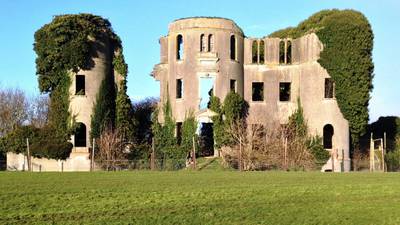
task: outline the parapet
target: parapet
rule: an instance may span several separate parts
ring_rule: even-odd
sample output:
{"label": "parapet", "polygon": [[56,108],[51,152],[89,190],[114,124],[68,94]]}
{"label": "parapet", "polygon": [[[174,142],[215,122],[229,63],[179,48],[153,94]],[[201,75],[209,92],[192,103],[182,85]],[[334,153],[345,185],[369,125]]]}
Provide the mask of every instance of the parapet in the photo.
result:
{"label": "parapet", "polygon": [[184,18],[173,21],[169,26],[169,33],[178,32],[183,30],[192,29],[216,29],[231,30],[229,31],[242,35],[240,36],[244,36],[242,29],[232,20],[230,19],[218,17],[191,17],[187,18]]}

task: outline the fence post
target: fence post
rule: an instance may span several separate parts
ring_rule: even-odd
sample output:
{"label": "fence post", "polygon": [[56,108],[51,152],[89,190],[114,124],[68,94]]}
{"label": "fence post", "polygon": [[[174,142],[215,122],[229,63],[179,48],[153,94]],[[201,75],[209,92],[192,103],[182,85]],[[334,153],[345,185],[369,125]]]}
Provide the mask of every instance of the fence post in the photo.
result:
{"label": "fence post", "polygon": [[196,155],[195,142],[195,138],[193,135],[192,139],[193,145],[192,156],[193,164],[193,168],[196,169]]}
{"label": "fence post", "polygon": [[29,140],[30,139],[26,138],[27,150],[27,157],[28,171],[31,171],[32,170],[31,163],[30,151],[29,146]]}
{"label": "fence post", "polygon": [[239,139],[239,171],[242,171],[242,141],[240,136]]}
{"label": "fence post", "polygon": [[150,160],[151,160],[150,164],[151,170],[155,170],[155,149],[154,136],[152,139],[152,151]]}
{"label": "fence post", "polygon": [[288,170],[288,166],[287,153],[287,137],[285,137],[284,153],[284,164],[285,170]]}
{"label": "fence post", "polygon": [[371,133],[370,142],[370,172],[373,172],[374,170],[375,165],[374,160],[374,146],[373,137],[373,133]]}
{"label": "fence post", "polygon": [[93,138],[93,145],[92,150],[91,165],[91,169],[90,167],[91,171],[94,171],[94,159],[95,145],[95,138]]}

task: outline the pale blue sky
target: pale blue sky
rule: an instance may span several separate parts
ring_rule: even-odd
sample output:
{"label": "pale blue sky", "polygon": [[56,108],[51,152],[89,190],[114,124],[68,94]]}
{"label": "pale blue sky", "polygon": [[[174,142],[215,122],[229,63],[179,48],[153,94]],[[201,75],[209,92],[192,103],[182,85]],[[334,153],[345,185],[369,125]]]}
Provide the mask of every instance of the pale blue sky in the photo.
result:
{"label": "pale blue sky", "polygon": [[319,10],[335,8],[344,9],[354,9],[362,12],[369,19],[375,34],[373,57],[375,65],[374,89],[370,103],[370,116],[372,121],[376,120],[379,116],[392,115],[400,116],[400,66],[399,59],[400,49],[399,45],[400,27],[400,0],[329,0],[322,1],[304,0],[272,1],[206,0],[190,1],[186,0],[166,1],[91,0],[83,1],[39,0],[0,0],[0,51],[0,87],[19,87],[31,95],[38,94],[37,82],[35,72],[35,54],[33,50],[34,32],[46,23],[49,23],[54,15],[72,13],[93,13],[109,19],[115,31],[122,39],[126,60],[129,65],[128,92],[131,98],[135,100],[150,96],[159,96],[159,85],[149,76],[154,64],[159,63],[159,49],[158,38],[167,33],[169,23],[178,18],[194,16],[215,16],[231,18],[242,28],[247,36],[260,37],[287,26],[294,26]]}

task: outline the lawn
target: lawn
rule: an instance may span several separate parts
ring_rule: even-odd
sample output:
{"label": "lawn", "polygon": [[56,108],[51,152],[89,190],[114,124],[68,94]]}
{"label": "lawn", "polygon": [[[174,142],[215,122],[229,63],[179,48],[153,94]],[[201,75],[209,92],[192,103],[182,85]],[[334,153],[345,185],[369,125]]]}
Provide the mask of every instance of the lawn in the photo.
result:
{"label": "lawn", "polygon": [[147,171],[129,172],[65,173],[44,173],[0,172],[0,224],[123,224],[330,224],[400,224],[400,173],[347,173],[339,174],[312,172],[260,172],[210,171],[200,171],[156,172]]}

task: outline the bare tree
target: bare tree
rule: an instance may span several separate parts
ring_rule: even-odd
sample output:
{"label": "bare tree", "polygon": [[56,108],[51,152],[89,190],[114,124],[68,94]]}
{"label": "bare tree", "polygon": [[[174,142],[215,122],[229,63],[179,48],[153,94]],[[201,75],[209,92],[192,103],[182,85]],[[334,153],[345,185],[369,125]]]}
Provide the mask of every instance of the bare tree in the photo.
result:
{"label": "bare tree", "polygon": [[260,122],[251,124],[247,126],[246,121],[244,119],[233,121],[228,127],[226,131],[232,138],[234,144],[228,148],[224,148],[222,156],[227,164],[236,165],[241,170],[262,170],[274,168],[287,169],[299,168],[304,169],[311,169],[315,167],[314,158],[307,143],[307,137],[302,137],[296,134],[295,130],[281,125],[277,122],[271,122],[267,125]]}
{"label": "bare tree", "polygon": [[50,100],[48,96],[49,95],[42,95],[31,98],[31,100],[29,105],[28,114],[28,119],[30,123],[34,126],[38,128],[42,128],[43,127],[47,124],[48,120],[49,108]]}
{"label": "bare tree", "polygon": [[122,147],[123,147],[123,142],[120,134],[118,130],[109,127],[104,130],[101,134],[99,139],[97,141],[97,145],[99,149],[96,155],[97,160],[101,167],[107,170],[116,169],[118,165],[118,161],[124,159],[124,155]]}
{"label": "bare tree", "polygon": [[13,89],[9,88],[10,89],[6,89],[0,90],[0,137],[5,135],[16,127],[16,126],[21,125],[27,120],[27,116],[28,102],[25,93],[21,90],[17,88]]}

